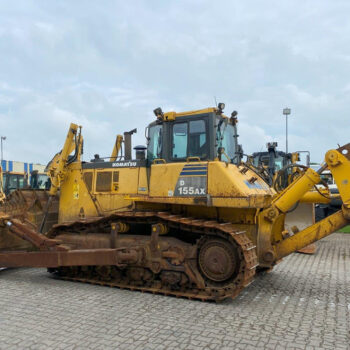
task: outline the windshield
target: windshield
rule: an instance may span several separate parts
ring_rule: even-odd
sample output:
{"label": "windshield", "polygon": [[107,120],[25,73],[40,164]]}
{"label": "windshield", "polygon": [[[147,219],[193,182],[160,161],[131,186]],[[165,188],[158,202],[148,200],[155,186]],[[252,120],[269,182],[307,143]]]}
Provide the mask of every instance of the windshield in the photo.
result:
{"label": "windshield", "polygon": [[[34,184],[31,184],[31,186],[36,188],[39,189],[48,189],[50,186],[50,181],[48,175],[44,174],[41,174],[37,175],[37,183],[35,187]],[[33,177],[32,178],[33,180]]]}
{"label": "windshield", "polygon": [[[265,155],[258,155],[254,157],[253,161],[253,165],[257,167],[260,166],[266,167],[266,169],[269,165],[269,155],[267,154],[263,154]],[[276,171],[276,172],[280,170],[284,167],[284,158],[281,156],[276,156],[274,160],[274,164],[275,168],[274,171]]]}
{"label": "windshield", "polygon": [[[228,123],[228,120],[221,119],[219,122],[217,130],[217,138],[218,150],[219,152],[219,148],[223,148],[228,157],[232,160],[235,158],[236,154],[235,130],[234,126]],[[225,160],[224,157],[223,160]]]}
{"label": "windshield", "polygon": [[18,187],[18,180],[17,175],[9,174],[8,177],[8,187],[10,190],[15,189],[19,188]]}
{"label": "windshield", "polygon": [[327,174],[324,173],[320,175],[322,181],[326,182],[328,185],[332,185],[334,183],[332,174],[329,173]]}
{"label": "windshield", "polygon": [[284,158],[280,156],[279,156],[275,158],[275,171],[277,171],[281,170],[284,166]]}
{"label": "windshield", "polygon": [[149,135],[147,153],[147,159],[150,161],[155,160],[153,159],[161,158],[162,142],[162,125],[154,125],[149,128]]}

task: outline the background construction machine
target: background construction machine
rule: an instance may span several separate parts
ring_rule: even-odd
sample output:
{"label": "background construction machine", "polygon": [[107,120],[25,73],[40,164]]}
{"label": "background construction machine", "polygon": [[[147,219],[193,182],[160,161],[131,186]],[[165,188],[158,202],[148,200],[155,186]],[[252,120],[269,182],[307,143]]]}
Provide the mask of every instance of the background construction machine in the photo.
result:
{"label": "background construction machine", "polygon": [[[43,235],[30,224],[11,217],[4,212],[0,217],[2,227],[0,238],[0,266],[25,266],[46,267],[57,276],[66,279],[205,300],[219,300],[235,296],[252,281],[257,270],[270,269],[283,257],[345,226],[350,218],[350,144],[327,152],[324,165],[317,172],[307,168],[285,189],[278,193],[255,171],[247,164],[236,162],[239,149],[237,141],[236,115],[225,117],[222,103],[218,107],[182,113],[170,112],[164,114],[160,108],[155,110],[156,120],[147,127],[147,147],[137,147],[135,159],[131,159],[131,142],[124,142],[124,157],[118,156],[122,140],[118,137],[110,161],[82,162],[80,158],[82,150],[81,128],[71,123],[63,149],[55,156],[48,169],[51,180],[50,194],[40,228],[44,233],[49,211],[59,190],[58,223]],[[309,193],[320,180],[320,173],[327,168],[332,172],[343,200],[342,210],[307,228],[291,232],[285,228],[286,214],[299,202],[309,201],[320,202],[319,192]],[[27,244],[27,251],[23,251],[23,244]],[[18,241],[22,242],[20,251]]]}
{"label": "background construction machine", "polygon": [[48,189],[50,185],[48,176],[45,172],[45,166],[40,164],[26,163],[27,162],[9,161],[3,160],[2,163],[3,179],[2,186],[2,190],[6,196],[15,191],[19,189],[23,189],[29,187],[37,189]]}
{"label": "background construction machine", "polygon": [[[253,165],[265,179],[278,193],[282,191],[298,177],[302,174],[304,170],[310,166],[310,151],[300,151],[291,153],[287,153],[277,150],[278,142],[269,142],[267,145],[267,151],[253,153],[252,156],[248,156],[247,162]],[[297,226],[298,230],[303,229],[315,223],[315,204],[306,202],[302,203],[299,203],[288,212],[285,219],[285,226],[289,231],[293,231]],[[316,251],[316,244],[312,244],[297,251],[300,253],[309,254],[314,254]],[[306,155],[304,164],[300,163],[302,153]]]}
{"label": "background construction machine", "polygon": [[[267,151],[261,152],[254,152],[250,157],[249,155],[247,161],[261,171],[262,176],[265,176],[265,180],[278,192],[284,189],[300,174],[302,169],[310,167],[310,151],[299,151],[291,153],[287,153],[277,150],[278,142],[269,142],[267,145]],[[302,153],[306,154],[305,160],[305,164],[300,163],[300,158]]]}

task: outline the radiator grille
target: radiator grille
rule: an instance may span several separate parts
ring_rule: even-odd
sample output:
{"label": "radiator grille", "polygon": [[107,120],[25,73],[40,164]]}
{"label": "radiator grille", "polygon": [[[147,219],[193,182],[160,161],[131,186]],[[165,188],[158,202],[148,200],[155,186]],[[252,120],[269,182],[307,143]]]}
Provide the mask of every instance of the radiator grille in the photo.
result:
{"label": "radiator grille", "polygon": [[119,182],[119,171],[114,171],[113,174],[113,182]]}
{"label": "radiator grille", "polygon": [[112,172],[99,172],[97,173],[96,186],[96,192],[106,192],[111,191],[111,184],[112,176]]}
{"label": "radiator grille", "polygon": [[84,173],[83,178],[89,192],[90,191],[92,190],[92,182],[93,176],[92,172],[86,172],[88,173]]}

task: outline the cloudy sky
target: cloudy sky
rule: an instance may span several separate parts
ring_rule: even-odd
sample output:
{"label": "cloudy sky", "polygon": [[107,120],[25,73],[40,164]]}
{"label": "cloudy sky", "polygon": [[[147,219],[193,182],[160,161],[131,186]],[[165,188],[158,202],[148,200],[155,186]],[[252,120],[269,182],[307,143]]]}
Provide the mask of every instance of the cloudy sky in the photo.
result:
{"label": "cloudy sky", "polygon": [[70,122],[82,124],[85,141],[85,159],[90,159],[95,152],[107,157],[112,149],[116,134],[138,127],[135,143],[144,144],[144,128],[153,118],[153,109],[159,106],[164,110],[184,111],[214,106],[214,98],[226,103],[226,114],[238,110],[240,140],[246,153],[263,150],[267,141],[278,141],[281,149],[285,149],[285,121],[281,110],[287,106],[293,110],[289,122],[289,150],[311,150],[312,161],[321,161],[325,151],[350,141],[349,115],[350,101],[350,2],[333,0],[203,1],[196,0],[176,1],[149,0],[117,1],[59,1],[1,0],[0,8],[0,134],[7,137],[4,146],[4,159],[45,163],[62,147]]}

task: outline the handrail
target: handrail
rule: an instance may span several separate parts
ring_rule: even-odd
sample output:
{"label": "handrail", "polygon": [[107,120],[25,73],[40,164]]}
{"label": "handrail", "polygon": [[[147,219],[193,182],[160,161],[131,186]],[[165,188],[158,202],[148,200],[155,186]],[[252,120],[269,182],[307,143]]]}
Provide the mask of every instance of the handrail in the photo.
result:
{"label": "handrail", "polygon": [[162,164],[160,163],[164,164],[166,163],[165,159],[159,158],[157,158],[153,160],[152,163],[153,164]]}
{"label": "handrail", "polygon": [[193,157],[188,157],[186,158],[186,162],[197,161],[199,162],[200,161],[200,157],[195,156]]}

